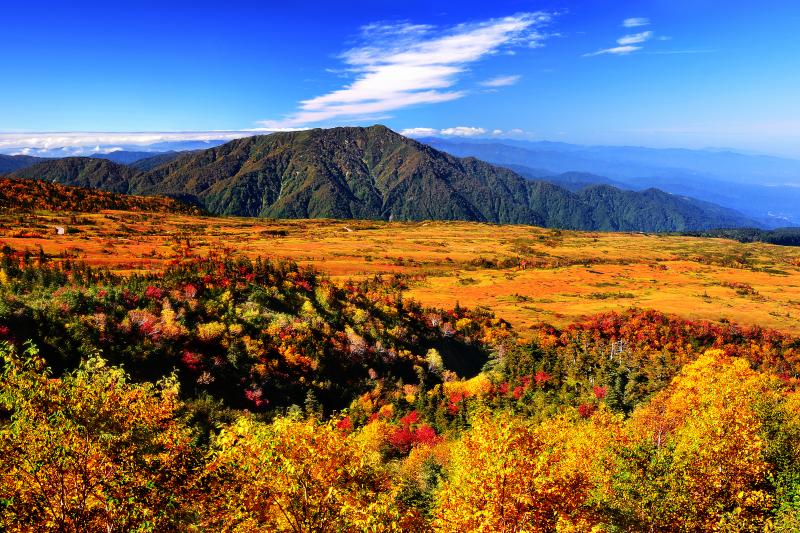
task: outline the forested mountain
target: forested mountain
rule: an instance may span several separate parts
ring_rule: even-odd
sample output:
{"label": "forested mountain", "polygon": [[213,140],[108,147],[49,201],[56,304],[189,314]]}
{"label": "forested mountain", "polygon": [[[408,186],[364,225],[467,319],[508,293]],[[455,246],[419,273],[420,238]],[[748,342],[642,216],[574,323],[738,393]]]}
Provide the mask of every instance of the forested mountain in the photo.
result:
{"label": "forested mountain", "polygon": [[46,162],[15,173],[19,177],[41,179],[135,194],[170,196],[201,206],[214,214],[291,218],[348,218],[410,220],[433,219],[518,223],[578,229],[637,231],[676,231],[757,225],[735,211],[653,190],[638,193],[607,187],[572,192],[549,183],[528,180],[509,170],[472,158],[458,158],[402,136],[380,125],[367,128],[337,128],[278,133],[235,140],[211,149],[189,153],[145,171],[97,159],[71,158]]}

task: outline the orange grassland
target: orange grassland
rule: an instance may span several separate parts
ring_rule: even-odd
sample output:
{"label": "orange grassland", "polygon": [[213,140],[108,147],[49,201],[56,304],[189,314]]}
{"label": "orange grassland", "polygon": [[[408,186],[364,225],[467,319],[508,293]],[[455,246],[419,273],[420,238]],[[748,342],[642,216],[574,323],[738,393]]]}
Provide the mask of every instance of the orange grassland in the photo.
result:
{"label": "orange grassland", "polygon": [[[51,257],[69,257],[122,272],[156,269],[188,250],[199,255],[228,249],[250,256],[289,258],[340,279],[395,273],[408,275],[408,295],[427,305],[449,307],[456,304],[488,307],[523,334],[534,324],[545,322],[561,325],[585,315],[633,306],[656,309],[690,318],[732,321],[800,334],[800,249],[762,244],[742,244],[731,240],[639,234],[562,231],[531,227],[459,222],[402,222],[307,220],[273,220],[104,211],[94,214],[36,213],[0,213],[0,243],[18,250],[43,251]],[[57,236],[55,227],[65,227],[66,234]]]}

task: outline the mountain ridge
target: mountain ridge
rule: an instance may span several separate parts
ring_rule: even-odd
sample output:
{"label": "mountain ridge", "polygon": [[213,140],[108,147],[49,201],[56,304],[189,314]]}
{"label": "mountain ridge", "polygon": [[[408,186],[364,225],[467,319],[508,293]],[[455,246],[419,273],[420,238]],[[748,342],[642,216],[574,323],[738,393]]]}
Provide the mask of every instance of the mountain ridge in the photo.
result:
{"label": "mountain ridge", "polygon": [[145,172],[99,159],[72,158],[41,163],[13,174],[18,177],[54,180],[64,184],[97,187],[118,192],[172,197],[200,206],[214,214],[282,218],[351,218],[397,220],[435,219],[527,224],[574,229],[625,231],[677,231],[758,225],[734,211],[659,191],[640,193],[609,188],[574,192],[543,181],[531,181],[506,168],[499,167],[471,157],[459,158],[398,134],[382,125],[365,128],[338,128],[276,133],[233,140],[218,147],[182,154]]}

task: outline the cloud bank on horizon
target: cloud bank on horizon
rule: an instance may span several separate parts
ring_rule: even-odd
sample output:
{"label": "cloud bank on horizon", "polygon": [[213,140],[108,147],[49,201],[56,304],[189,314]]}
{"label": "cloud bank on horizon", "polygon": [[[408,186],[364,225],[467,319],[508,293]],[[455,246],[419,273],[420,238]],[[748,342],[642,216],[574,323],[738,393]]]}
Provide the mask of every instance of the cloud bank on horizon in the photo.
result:
{"label": "cloud bank on horizon", "polygon": [[261,130],[225,131],[187,132],[59,132],[29,133],[0,133],[0,153],[14,155],[51,155],[57,153],[64,155],[89,155],[95,153],[108,153],[113,151],[126,150],[138,147],[146,147],[163,143],[227,141],[268,132]]}

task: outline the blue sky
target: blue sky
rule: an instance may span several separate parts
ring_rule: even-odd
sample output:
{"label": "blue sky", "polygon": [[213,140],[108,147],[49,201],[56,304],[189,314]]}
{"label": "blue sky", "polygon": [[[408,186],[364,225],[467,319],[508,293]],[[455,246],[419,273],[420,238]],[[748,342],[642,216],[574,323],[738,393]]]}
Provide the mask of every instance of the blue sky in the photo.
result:
{"label": "blue sky", "polygon": [[[800,3],[793,1],[734,2],[713,0],[561,1],[510,0],[445,2],[436,1],[304,2],[145,2],[10,2],[3,3],[1,54],[4,74],[0,89],[0,132],[0,149],[7,152],[23,144],[120,142],[124,140],[201,137],[210,130],[229,130],[232,137],[252,130],[381,123],[407,133],[531,138],[593,144],[630,144],[650,146],[729,147],[800,157]],[[86,132],[198,132],[146,137],[76,134]],[[65,136],[32,135],[43,132],[78,132]]]}

